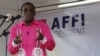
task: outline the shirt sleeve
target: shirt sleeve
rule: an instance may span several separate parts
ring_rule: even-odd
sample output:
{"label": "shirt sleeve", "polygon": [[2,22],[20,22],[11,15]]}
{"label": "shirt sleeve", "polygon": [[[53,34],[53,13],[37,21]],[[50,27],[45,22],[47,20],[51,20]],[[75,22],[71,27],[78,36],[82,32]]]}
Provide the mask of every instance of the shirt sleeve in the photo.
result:
{"label": "shirt sleeve", "polygon": [[48,25],[46,24],[45,23],[43,30],[44,28],[44,35],[43,33],[44,37],[44,40],[43,38],[42,42],[46,49],[51,50],[53,50],[55,46],[55,42],[52,35]]}
{"label": "shirt sleeve", "polygon": [[12,27],[10,30],[10,34],[8,39],[8,43],[7,48],[9,53],[12,54],[16,54],[18,52],[19,46],[19,45],[14,43],[14,40],[16,36],[16,30],[17,32],[16,27]]}

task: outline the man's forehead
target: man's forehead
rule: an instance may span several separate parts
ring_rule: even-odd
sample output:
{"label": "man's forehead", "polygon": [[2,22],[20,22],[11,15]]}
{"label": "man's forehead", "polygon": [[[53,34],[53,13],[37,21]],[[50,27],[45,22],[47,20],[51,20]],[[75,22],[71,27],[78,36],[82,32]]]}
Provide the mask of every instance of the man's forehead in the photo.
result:
{"label": "man's forehead", "polygon": [[32,8],[34,7],[30,4],[27,4],[23,6],[24,8],[28,7]]}

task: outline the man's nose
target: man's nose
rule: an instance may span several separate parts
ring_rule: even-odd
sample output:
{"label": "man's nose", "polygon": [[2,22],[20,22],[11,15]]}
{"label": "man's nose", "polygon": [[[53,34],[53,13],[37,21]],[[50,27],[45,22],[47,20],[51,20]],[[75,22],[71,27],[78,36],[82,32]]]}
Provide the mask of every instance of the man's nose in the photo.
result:
{"label": "man's nose", "polygon": [[32,13],[32,11],[30,10],[28,10],[27,13]]}

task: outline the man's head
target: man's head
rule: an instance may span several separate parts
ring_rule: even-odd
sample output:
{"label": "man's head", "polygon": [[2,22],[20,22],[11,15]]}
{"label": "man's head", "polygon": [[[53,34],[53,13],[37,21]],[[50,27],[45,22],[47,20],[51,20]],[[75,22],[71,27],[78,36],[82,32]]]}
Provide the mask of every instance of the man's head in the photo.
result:
{"label": "man's head", "polygon": [[25,21],[32,21],[33,20],[36,13],[35,10],[35,6],[31,3],[29,2],[27,2],[23,4],[21,8],[21,12],[22,16],[23,17]]}

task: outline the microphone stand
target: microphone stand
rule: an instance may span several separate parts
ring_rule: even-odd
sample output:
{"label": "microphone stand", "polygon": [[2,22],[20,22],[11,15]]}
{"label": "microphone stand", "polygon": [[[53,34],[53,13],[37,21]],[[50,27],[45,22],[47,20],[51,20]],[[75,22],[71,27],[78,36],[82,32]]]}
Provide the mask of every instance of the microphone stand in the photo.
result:
{"label": "microphone stand", "polygon": [[16,20],[12,20],[11,24],[4,30],[3,31],[1,35],[0,36],[0,37],[5,36],[6,38],[6,49],[5,54],[6,52],[5,56],[7,56],[7,37],[10,32],[8,31],[7,31],[14,22]]}
{"label": "microphone stand", "polygon": [[2,26],[6,19],[4,18],[1,24],[0,23],[0,28]]}
{"label": "microphone stand", "polygon": [[1,23],[0,26],[1,27],[5,21],[7,17],[7,16],[0,15],[0,19],[3,18],[4,18]]}

